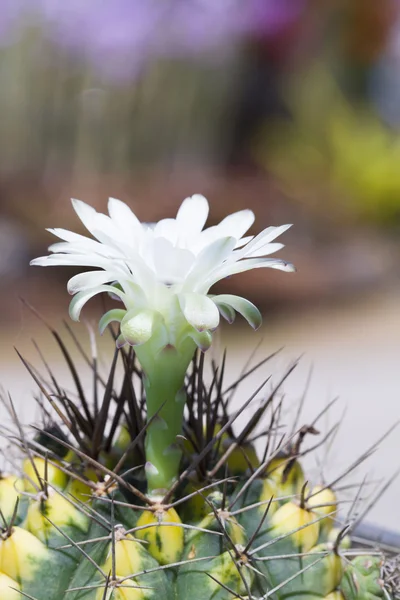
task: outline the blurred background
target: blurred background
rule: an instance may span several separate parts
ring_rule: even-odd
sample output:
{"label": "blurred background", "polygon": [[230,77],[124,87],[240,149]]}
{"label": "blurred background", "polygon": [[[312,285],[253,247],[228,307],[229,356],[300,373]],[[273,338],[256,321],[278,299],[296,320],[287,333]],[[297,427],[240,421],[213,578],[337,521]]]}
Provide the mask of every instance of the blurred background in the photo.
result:
{"label": "blurred background", "polygon": [[[295,275],[259,270],[222,282],[219,290],[246,295],[264,310],[263,330],[255,335],[239,324],[223,330],[215,354],[227,345],[231,359],[228,376],[233,377],[258,342],[257,358],[284,345],[273,366],[276,381],[292,359],[304,353],[300,365],[285,388],[295,399],[301,396],[310,367],[314,365],[304,418],[312,418],[332,397],[341,396],[330,417],[339,418],[346,404],[348,410],[328,464],[328,474],[341,470],[400,417],[400,286],[399,281],[400,175],[400,0],[163,0],[2,0],[0,6],[0,280],[1,381],[27,419],[34,409],[29,395],[34,387],[12,349],[14,344],[31,361],[37,361],[32,342],[33,337],[64,374],[50,335],[18,298],[24,297],[57,327],[67,315],[69,298],[65,288],[70,271],[28,268],[29,259],[44,254],[52,238],[44,227],[80,228],[69,199],[75,196],[105,211],[108,195],[127,202],[143,222],[173,215],[184,197],[199,192],[211,202],[211,225],[228,213],[248,207],[255,210],[257,231],[271,224],[294,223],[284,240],[288,246],[281,254],[299,268]],[[375,478],[389,477],[400,464],[399,434],[393,433],[368,463]],[[396,481],[372,512],[372,521],[393,527],[400,482]],[[94,300],[84,313],[89,320],[97,317],[100,307]],[[87,343],[85,326],[76,325],[73,331]],[[256,376],[247,382],[242,393],[248,393],[259,381]]]}

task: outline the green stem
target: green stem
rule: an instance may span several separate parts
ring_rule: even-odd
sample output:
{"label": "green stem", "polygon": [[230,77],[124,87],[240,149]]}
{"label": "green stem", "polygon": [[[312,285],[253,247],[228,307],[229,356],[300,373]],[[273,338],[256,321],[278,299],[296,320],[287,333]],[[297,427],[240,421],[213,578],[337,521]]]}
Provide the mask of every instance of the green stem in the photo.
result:
{"label": "green stem", "polygon": [[186,372],[195,351],[195,345],[192,340],[188,340],[178,348],[167,346],[155,354],[151,348],[146,348],[147,344],[137,347],[136,354],[144,372],[144,384],[146,393],[147,415],[149,421],[153,417],[153,421],[148,425],[145,444],[146,460],[146,473],[149,494],[155,495],[166,492],[178,477],[182,452],[176,440],[177,435],[182,433],[183,414],[186,398],[184,383]]}

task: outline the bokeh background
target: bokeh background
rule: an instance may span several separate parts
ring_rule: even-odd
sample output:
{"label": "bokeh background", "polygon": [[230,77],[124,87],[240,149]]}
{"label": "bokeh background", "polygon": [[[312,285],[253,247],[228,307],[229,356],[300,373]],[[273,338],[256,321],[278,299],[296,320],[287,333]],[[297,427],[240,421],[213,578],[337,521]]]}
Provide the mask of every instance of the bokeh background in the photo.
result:
{"label": "bokeh background", "polygon": [[[326,465],[328,479],[345,468],[400,417],[400,288],[399,277],[400,183],[400,0],[118,0],[1,0],[0,7],[0,288],[1,380],[25,420],[34,414],[33,385],[13,350],[14,345],[33,363],[40,363],[31,339],[38,342],[62,378],[65,373],[50,334],[19,298],[30,302],[53,325],[62,328],[69,301],[65,286],[70,271],[28,268],[29,259],[44,254],[52,238],[44,227],[80,228],[69,200],[73,196],[104,210],[109,195],[125,200],[143,222],[173,215],[183,198],[198,191],[211,200],[211,225],[228,213],[248,207],[255,210],[257,231],[271,224],[293,223],[282,255],[299,267],[295,276],[266,270],[240,275],[220,284],[220,290],[244,294],[260,306],[265,316],[263,330],[255,335],[240,324],[223,330],[213,352],[228,347],[228,377],[233,378],[258,343],[255,360],[283,346],[281,353],[259,374],[248,379],[236,399],[239,403],[271,369],[276,382],[292,360],[302,355],[299,367],[284,387],[295,408],[313,366],[303,419],[309,420],[337,395],[341,398],[321,424],[322,431],[346,413]],[[399,433],[393,432],[369,460],[364,472],[352,476],[359,482],[366,470],[372,480],[389,479],[400,465]],[[400,483],[397,479],[370,513],[370,521],[400,530],[398,503]],[[86,310],[85,319],[94,322],[101,306],[94,301]],[[76,325],[73,332],[88,345],[85,325]],[[102,358],[106,363],[111,342],[101,341]]]}

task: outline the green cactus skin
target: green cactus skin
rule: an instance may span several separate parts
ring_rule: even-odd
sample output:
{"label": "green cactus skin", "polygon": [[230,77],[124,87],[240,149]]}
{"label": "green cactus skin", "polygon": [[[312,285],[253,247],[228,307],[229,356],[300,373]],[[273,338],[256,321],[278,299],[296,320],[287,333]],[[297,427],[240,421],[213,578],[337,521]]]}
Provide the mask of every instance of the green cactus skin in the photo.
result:
{"label": "green cactus skin", "polygon": [[358,556],[345,569],[342,585],[342,590],[345,600],[378,600],[384,597],[384,586],[381,577],[382,557],[372,556]]}

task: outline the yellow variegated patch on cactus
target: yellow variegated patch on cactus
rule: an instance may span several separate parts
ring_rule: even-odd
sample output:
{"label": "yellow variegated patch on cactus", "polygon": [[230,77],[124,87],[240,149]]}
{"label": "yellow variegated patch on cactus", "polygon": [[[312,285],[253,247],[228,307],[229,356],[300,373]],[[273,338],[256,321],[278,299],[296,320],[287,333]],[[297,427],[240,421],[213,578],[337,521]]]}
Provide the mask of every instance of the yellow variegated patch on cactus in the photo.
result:
{"label": "yellow variegated patch on cactus", "polygon": [[59,489],[64,489],[68,481],[67,475],[60,469],[49,461],[39,457],[34,457],[32,458],[26,458],[23,462],[24,488],[26,492],[34,493],[41,489],[45,480]]}
{"label": "yellow variegated patch on cactus", "polygon": [[300,506],[296,502],[289,501],[279,508],[272,517],[271,522],[273,534],[278,537],[287,535],[291,540],[294,546],[298,548],[300,552],[307,552],[313,548],[318,540],[319,532],[319,524],[316,514]]}
{"label": "yellow variegated patch on cactus", "polygon": [[17,486],[20,485],[21,487],[21,480],[16,476],[9,475],[11,476],[5,476],[0,479],[0,504],[3,515],[6,520],[10,519],[14,511],[15,505],[19,495],[17,490]]}
{"label": "yellow variegated patch on cactus", "polygon": [[181,526],[182,522],[175,510],[171,508],[167,510],[161,509],[154,511],[144,511],[137,521],[137,529],[136,534],[138,538],[148,542],[148,549],[151,555],[162,564],[166,564],[175,562],[179,560],[183,551],[184,537],[184,532]]}
{"label": "yellow variegated patch on cactus", "polygon": [[3,573],[0,572],[0,598],[3,600],[21,600],[20,588],[19,584],[14,580]]}
{"label": "yellow variegated patch on cactus", "polygon": [[4,532],[0,540],[0,571],[4,573],[19,583],[20,581],[28,582],[40,575],[40,562],[48,558],[48,551],[45,545],[35,536],[21,527],[13,527],[11,531]]}

